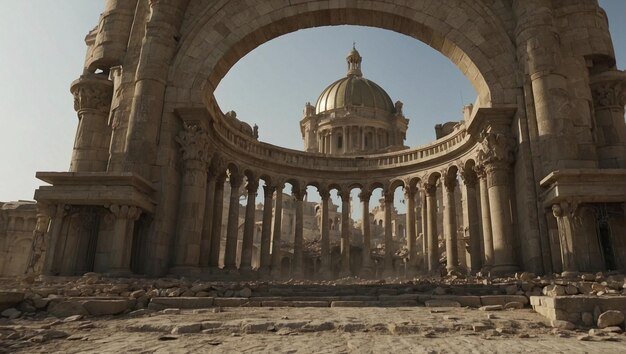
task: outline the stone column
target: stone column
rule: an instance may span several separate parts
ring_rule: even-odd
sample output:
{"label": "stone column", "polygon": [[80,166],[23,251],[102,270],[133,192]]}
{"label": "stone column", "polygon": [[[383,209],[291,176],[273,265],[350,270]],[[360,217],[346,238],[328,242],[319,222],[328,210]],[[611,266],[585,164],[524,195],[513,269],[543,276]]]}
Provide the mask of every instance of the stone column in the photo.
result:
{"label": "stone column", "polygon": [[423,258],[422,263],[423,271],[428,271],[429,267],[429,248],[428,229],[429,217],[427,205],[427,193],[423,188],[420,194],[421,198],[421,202],[422,208],[421,207],[422,238],[422,246]]}
{"label": "stone column", "polygon": [[124,171],[136,172],[145,177],[149,177],[152,166],[156,162],[160,127],[160,122],[163,117],[163,103],[165,99],[165,90],[172,58],[179,44],[179,31],[189,0],[150,0],[149,4],[150,8],[150,16],[147,23],[136,70],[134,94],[132,101],[126,140],[126,147],[127,151],[123,164]]}
{"label": "stone column", "polygon": [[49,206],[49,212],[51,220],[50,229],[44,263],[43,270],[43,275],[56,275],[59,271],[61,258],[62,246],[60,245],[61,233],[63,226],[64,220],[70,207],[63,204]]}
{"label": "stone column", "polygon": [[442,181],[444,186],[443,201],[443,225],[446,242],[446,257],[447,261],[446,270],[450,273],[456,271],[458,267],[457,231],[455,200],[456,174],[450,176],[443,174]]}
{"label": "stone column", "polygon": [[256,208],[255,201],[259,185],[258,179],[253,176],[248,176],[246,188],[247,192],[247,202],[245,216],[245,221],[243,235],[241,260],[240,269],[244,272],[252,272],[252,258],[254,238],[255,218],[255,212]]}
{"label": "stone column", "polygon": [[183,174],[181,184],[181,191],[178,208],[178,217],[174,263],[171,272],[176,273],[185,273],[191,271],[197,271],[200,263],[200,254],[201,248],[203,220],[205,209],[207,174],[210,156],[208,134],[197,126],[184,124],[184,129],[176,139],[181,148],[183,163]]}
{"label": "stone column", "polygon": [[237,268],[236,260],[237,252],[237,244],[239,220],[239,211],[240,207],[239,200],[239,190],[243,181],[243,177],[237,172],[229,172],[229,179],[231,187],[229,210],[228,211],[227,231],[224,261],[224,269],[230,272],[236,272]]}
{"label": "stone column", "polygon": [[489,197],[487,179],[487,175],[484,166],[480,165],[475,167],[475,171],[479,180],[480,194],[480,202],[482,221],[481,220],[484,249],[484,261],[483,268],[486,270],[492,270],[494,259],[494,252],[492,231],[491,224],[491,215],[489,201]]}
{"label": "stone column", "polygon": [[562,277],[574,277],[578,275],[578,268],[576,260],[576,254],[574,241],[578,232],[580,232],[580,228],[577,227],[578,221],[578,207],[577,203],[567,202],[552,205],[552,212],[557,221],[558,228],[559,242],[561,251],[562,269]]}
{"label": "stone column", "polygon": [[37,221],[34,229],[32,233],[32,245],[26,272],[28,274],[40,274],[43,269],[43,265],[46,248],[45,242],[48,237],[48,232],[50,224],[50,209],[47,204],[37,203]]}
{"label": "stone column", "polygon": [[509,176],[511,162],[513,161],[512,150],[513,141],[506,134],[491,132],[483,133],[482,147],[479,158],[484,165],[487,178],[490,211],[493,236],[494,262],[492,272],[499,274],[510,273],[518,270],[514,254],[513,235]]}
{"label": "stone column", "polygon": [[306,193],[306,188],[299,189],[295,188],[292,193],[295,198],[295,222],[294,245],[294,251],[293,274],[296,278],[302,278],[304,274],[303,271],[303,240],[304,216],[303,209],[304,207],[303,200]]}
{"label": "stone column", "polygon": [[340,192],[340,196],[342,200],[341,231],[341,242],[340,246],[341,254],[341,276],[343,277],[347,276],[351,274],[350,267],[350,216],[350,190],[346,188],[347,189]]}
{"label": "stone column", "polygon": [[626,124],[624,118],[624,107],[626,104],[626,72],[615,70],[610,70],[591,76],[591,90],[593,98],[593,104],[596,135],[596,141],[599,163],[599,168],[626,168]]}
{"label": "stone column", "polygon": [[273,277],[280,277],[281,273],[281,249],[282,227],[282,203],[284,183],[279,181],[276,185],[276,193],[274,213],[274,224],[272,236],[272,259],[272,265],[271,272]]}
{"label": "stone column", "polygon": [[335,135],[332,130],[329,133],[329,152],[330,154],[334,154],[336,150],[336,146]]}
{"label": "stone column", "polygon": [[429,272],[438,272],[439,268],[439,259],[437,227],[437,211],[436,190],[436,186],[433,184],[427,183],[423,185],[426,193],[427,211],[427,223],[426,230],[427,228],[428,251],[428,268]]}
{"label": "stone column", "polygon": [[111,129],[108,123],[108,119],[111,106],[113,91],[113,84],[106,75],[96,74],[85,74],[72,83],[71,90],[74,97],[74,108],[78,114],[79,122],[75,139],[70,167],[70,172],[106,172],[109,156],[109,150],[111,135]]}
{"label": "stone column", "polygon": [[[541,176],[536,177],[540,179],[556,169],[586,167],[594,163],[595,157],[590,130],[577,129],[574,125],[574,116],[583,114],[583,111],[573,112],[576,106],[572,102],[569,81],[565,72],[567,66],[562,57],[562,49],[559,31],[553,11],[552,0],[516,0],[511,4],[517,18],[516,41],[518,52],[518,63],[526,64],[532,87],[531,93],[537,122],[536,129],[537,137],[531,142],[537,145],[537,151],[541,151]],[[578,144],[583,144],[586,152],[585,157],[579,152]],[[494,229],[494,238],[499,233]],[[491,205],[494,210],[497,206]]]}
{"label": "stone column", "polygon": [[395,251],[393,243],[393,239],[391,213],[393,207],[394,195],[394,190],[386,190],[384,196],[384,203],[385,207],[384,218],[384,223],[385,239],[384,237],[385,250],[383,266],[383,276],[390,276],[394,274],[393,265],[393,255]]}
{"label": "stone column", "polygon": [[409,187],[405,187],[405,200],[407,205],[406,222],[406,236],[408,252],[408,267],[409,267],[407,276],[411,276],[415,274],[417,270],[416,268],[417,264],[417,251],[416,238],[417,240],[416,229],[415,205],[416,189],[414,185]]}
{"label": "stone column", "polygon": [[220,172],[216,179],[215,193],[214,202],[212,224],[210,255],[209,266],[212,272],[218,272],[219,270],[220,253],[222,233],[222,223],[224,200],[224,184],[227,176],[225,172]]}
{"label": "stone column", "polygon": [[477,175],[472,169],[466,168],[461,171],[461,176],[464,182],[466,199],[466,208],[465,212],[467,216],[470,239],[471,274],[480,271],[482,264],[480,234],[480,223],[478,213],[477,193],[476,189],[477,185]]}
{"label": "stone column", "polygon": [[200,255],[200,259],[199,264],[201,268],[207,268],[209,264],[211,248],[211,240],[212,224],[216,186],[216,182],[217,174],[212,166],[207,175],[207,185],[205,199],[205,210],[203,220],[203,226],[201,238]]}
{"label": "stone column", "polygon": [[331,275],[330,242],[329,206],[330,193],[326,188],[320,188],[319,191],[322,206],[321,211],[321,259],[320,276],[323,278],[329,278]]}
{"label": "stone column", "polygon": [[263,187],[264,191],[264,203],[260,250],[260,272],[265,275],[269,274],[271,262],[271,240],[273,197],[276,187],[272,185],[268,185],[266,180],[266,185]]}
{"label": "stone column", "polygon": [[361,190],[359,197],[361,201],[362,205],[362,231],[363,237],[362,260],[363,261],[362,268],[362,273],[367,276],[367,275],[371,275],[372,268],[371,259],[371,231],[370,226],[371,226],[369,206],[369,202],[371,195],[371,191]]}
{"label": "stone column", "polygon": [[134,206],[124,205],[110,205],[109,209],[115,218],[113,236],[109,256],[109,273],[113,274],[117,276],[122,276],[132,274],[130,267],[131,261],[132,244],[134,232],[134,226],[135,222],[139,217],[141,213],[141,209]]}

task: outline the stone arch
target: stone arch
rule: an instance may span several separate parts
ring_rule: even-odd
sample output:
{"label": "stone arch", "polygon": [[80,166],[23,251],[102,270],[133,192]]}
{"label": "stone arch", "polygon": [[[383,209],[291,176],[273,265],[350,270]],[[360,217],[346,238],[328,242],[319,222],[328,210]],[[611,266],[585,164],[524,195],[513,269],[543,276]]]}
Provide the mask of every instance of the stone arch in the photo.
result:
{"label": "stone arch", "polygon": [[[481,105],[487,107],[499,104],[515,103],[515,95],[510,94],[516,87],[517,78],[511,69],[516,64],[514,44],[508,36],[505,28],[488,6],[469,0],[451,0],[437,6],[426,7],[422,2],[405,2],[401,5],[377,0],[367,0],[329,4],[327,0],[309,0],[294,4],[290,2],[274,3],[270,6],[264,2],[259,2],[252,6],[248,3],[235,1],[224,3],[221,7],[211,4],[188,9],[188,14],[197,14],[184,25],[179,48],[170,73],[170,86],[188,90],[194,104],[204,104],[214,108],[213,91],[224,76],[237,61],[258,46],[276,37],[305,28],[335,25],[359,25],[386,29],[409,36],[427,44],[451,60],[468,79],[477,91]],[[226,14],[238,14],[233,17]]]}
{"label": "stone arch", "polygon": [[430,184],[436,184],[438,180],[442,177],[440,172],[433,172],[429,173],[427,178],[424,179]]}

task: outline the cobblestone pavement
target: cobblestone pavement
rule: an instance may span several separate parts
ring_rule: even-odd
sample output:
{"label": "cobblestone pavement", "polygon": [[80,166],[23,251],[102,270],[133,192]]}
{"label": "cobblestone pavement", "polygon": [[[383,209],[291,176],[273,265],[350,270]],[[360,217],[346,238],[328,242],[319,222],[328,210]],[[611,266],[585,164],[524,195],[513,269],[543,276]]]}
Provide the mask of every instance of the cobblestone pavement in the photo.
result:
{"label": "cobblestone pavement", "polygon": [[[543,318],[530,310],[520,310],[488,312],[465,308],[398,307],[394,308],[227,308],[215,310],[166,310],[158,312],[110,317],[76,318],[60,321],[54,318],[20,319],[0,326],[0,352],[37,353],[256,353],[528,353],[626,353],[626,335],[613,333],[589,336],[584,329],[576,331],[556,330],[546,325]],[[21,335],[5,335],[12,330]]]}

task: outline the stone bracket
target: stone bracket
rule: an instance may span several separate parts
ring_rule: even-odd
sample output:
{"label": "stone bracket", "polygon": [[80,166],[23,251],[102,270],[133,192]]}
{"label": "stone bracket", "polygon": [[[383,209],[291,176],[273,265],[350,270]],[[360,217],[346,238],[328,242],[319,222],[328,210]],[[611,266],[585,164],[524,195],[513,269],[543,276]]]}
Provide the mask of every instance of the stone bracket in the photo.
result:
{"label": "stone bracket", "polygon": [[545,208],[549,208],[554,204],[570,200],[575,200],[581,203],[614,202],[626,202],[626,169],[569,169],[567,170],[559,170],[552,172],[542,179],[540,185],[545,189],[541,196],[541,200]]}

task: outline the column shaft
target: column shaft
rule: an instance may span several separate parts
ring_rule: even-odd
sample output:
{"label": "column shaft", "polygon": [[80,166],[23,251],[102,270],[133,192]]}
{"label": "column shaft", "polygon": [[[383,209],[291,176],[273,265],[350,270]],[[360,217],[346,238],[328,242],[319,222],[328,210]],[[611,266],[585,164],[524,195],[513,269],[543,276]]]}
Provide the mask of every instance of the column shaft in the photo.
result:
{"label": "column shaft", "polygon": [[367,271],[371,268],[371,235],[370,222],[369,200],[371,196],[371,192],[362,191],[359,196],[361,200],[362,204],[362,222],[363,246],[362,251],[363,269]]}
{"label": "column shaft", "polygon": [[252,258],[254,237],[255,217],[255,211],[256,207],[255,203],[256,193],[258,189],[258,181],[249,179],[246,187],[248,192],[247,197],[247,202],[245,214],[244,228],[243,235],[241,260],[240,269],[246,271],[252,271]]}
{"label": "column shaft", "polygon": [[416,271],[415,267],[417,266],[417,248],[416,244],[417,238],[416,232],[415,207],[415,191],[414,187],[408,187],[405,194],[405,200],[407,204],[406,223],[406,236],[409,262],[408,263],[409,269],[409,273],[412,273]]}
{"label": "column shaft", "polygon": [[282,206],[283,190],[283,186],[281,183],[276,190],[276,195],[274,213],[274,225],[272,237],[272,274],[276,277],[281,276],[281,259],[282,261],[281,252],[282,224]]}
{"label": "column shaft", "polygon": [[428,250],[428,270],[431,272],[437,272],[439,268],[439,260],[437,226],[437,216],[436,187],[431,184],[427,184],[425,187],[427,195],[427,228]]}
{"label": "column shaft", "polygon": [[60,252],[62,252],[59,243],[64,220],[67,213],[63,204],[61,204],[50,207],[51,222],[50,231],[48,239],[43,270],[43,274],[48,275],[55,275],[58,273],[60,264]]}
{"label": "column shaft", "polygon": [[237,257],[237,241],[238,237],[239,215],[240,204],[239,203],[239,191],[242,181],[240,176],[231,173],[230,178],[231,189],[228,215],[227,230],[224,261],[224,267],[226,270],[233,271],[237,269],[236,259]]}
{"label": "column shaft", "polygon": [[393,200],[394,196],[393,191],[387,191],[384,196],[385,209],[384,216],[384,228],[385,236],[384,240],[385,246],[385,250],[383,266],[383,274],[386,276],[393,274],[393,255],[395,251],[393,243],[392,217]]}
{"label": "column shaft", "polygon": [[201,238],[200,257],[199,265],[204,268],[208,267],[210,258],[211,246],[211,237],[213,216],[214,206],[215,208],[214,202],[216,186],[216,176],[213,174],[209,174],[208,179],[208,184],[206,189],[205,204],[205,211],[203,221],[203,226]]}
{"label": "column shaft", "polygon": [[303,229],[304,225],[303,214],[303,209],[304,205],[303,200],[305,192],[306,193],[305,189],[300,191],[296,191],[293,193],[295,197],[295,222],[294,245],[294,255],[293,272],[294,276],[299,277],[303,277]]}
{"label": "column shaft", "polygon": [[489,202],[491,214],[491,223],[493,235],[494,262],[492,271],[498,273],[508,273],[516,271],[518,268],[515,262],[513,247],[513,233],[510,201],[509,192],[510,190],[508,182],[508,169],[500,163],[494,163],[486,165],[487,178],[489,189]]}
{"label": "column shaft", "polygon": [[222,223],[224,199],[224,184],[226,176],[223,174],[218,176],[216,182],[214,203],[212,225],[211,243],[209,265],[214,271],[218,270],[220,265],[220,255],[222,232]]}
{"label": "column shaft", "polygon": [[276,187],[265,185],[264,188],[264,201],[263,218],[261,234],[260,261],[260,271],[264,273],[269,272],[271,261],[271,240],[273,196]]}
{"label": "column shaft", "polygon": [[350,274],[350,214],[350,195],[349,191],[343,191],[341,195],[342,201],[341,229],[341,270],[342,276],[346,276]]}
{"label": "column shaft", "polygon": [[446,240],[446,250],[447,266],[446,268],[448,272],[455,271],[458,266],[457,234],[455,204],[455,193],[454,195],[456,180],[451,181],[446,181],[444,191],[444,212],[443,219],[444,232]]}
{"label": "column shaft", "polygon": [[484,266],[488,271],[493,267],[494,261],[494,250],[492,233],[490,203],[486,174],[481,170],[479,170],[480,192],[480,201],[482,220],[482,229],[484,248]]}
{"label": "column shaft", "polygon": [[320,272],[322,277],[326,278],[331,276],[330,253],[330,242],[329,238],[330,234],[329,213],[329,205],[328,205],[330,196],[328,191],[320,191],[321,201],[322,199],[321,222],[321,263]]}

